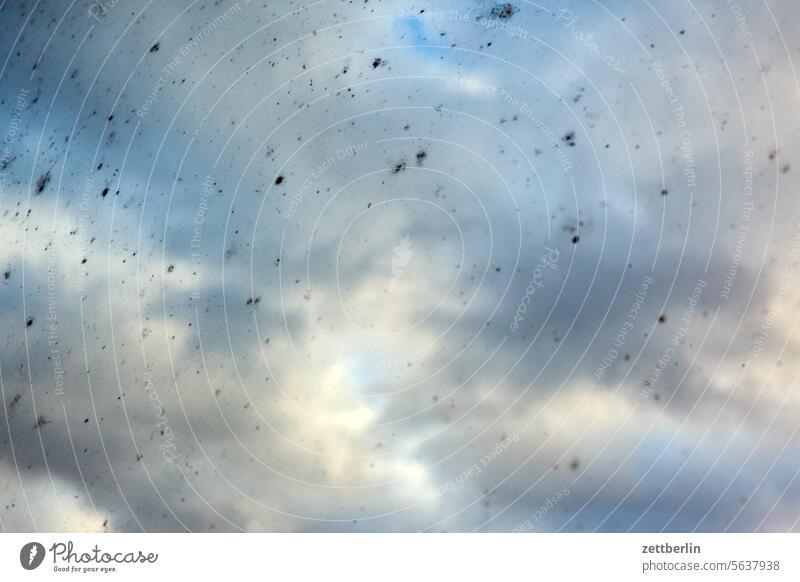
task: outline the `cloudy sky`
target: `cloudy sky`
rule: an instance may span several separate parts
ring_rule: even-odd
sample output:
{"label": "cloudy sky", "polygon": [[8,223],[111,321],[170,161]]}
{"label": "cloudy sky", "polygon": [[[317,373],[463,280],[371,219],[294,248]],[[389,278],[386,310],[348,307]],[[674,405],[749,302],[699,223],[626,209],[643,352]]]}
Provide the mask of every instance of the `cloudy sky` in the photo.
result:
{"label": "cloudy sky", "polygon": [[800,4],[778,1],[484,1],[94,0],[5,2],[0,5],[0,523],[5,531],[800,531],[800,401],[795,364],[800,348],[800,204],[798,200]]}

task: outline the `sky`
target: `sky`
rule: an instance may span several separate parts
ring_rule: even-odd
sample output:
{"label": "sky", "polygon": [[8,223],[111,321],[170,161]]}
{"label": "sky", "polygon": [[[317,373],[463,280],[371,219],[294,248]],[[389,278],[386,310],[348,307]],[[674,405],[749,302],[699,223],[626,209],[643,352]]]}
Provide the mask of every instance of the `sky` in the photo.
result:
{"label": "sky", "polygon": [[0,527],[2,531],[547,532],[780,532],[800,530],[800,401],[795,363],[800,349],[800,204],[798,200],[800,4],[774,0],[494,2],[479,0],[404,1],[96,0],[0,2]]}

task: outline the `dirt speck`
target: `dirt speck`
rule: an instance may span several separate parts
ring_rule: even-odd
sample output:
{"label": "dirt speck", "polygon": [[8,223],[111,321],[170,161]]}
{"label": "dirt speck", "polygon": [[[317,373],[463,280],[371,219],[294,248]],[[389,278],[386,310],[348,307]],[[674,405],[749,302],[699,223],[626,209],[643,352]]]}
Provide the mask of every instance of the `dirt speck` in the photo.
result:
{"label": "dirt speck", "polygon": [[511,17],[515,12],[515,7],[510,3],[502,3],[498,4],[491,9],[490,14],[493,17],[501,19],[507,19]]}
{"label": "dirt speck", "polygon": [[37,194],[41,194],[46,188],[50,181],[51,176],[49,171],[38,178],[36,185],[36,190]]}

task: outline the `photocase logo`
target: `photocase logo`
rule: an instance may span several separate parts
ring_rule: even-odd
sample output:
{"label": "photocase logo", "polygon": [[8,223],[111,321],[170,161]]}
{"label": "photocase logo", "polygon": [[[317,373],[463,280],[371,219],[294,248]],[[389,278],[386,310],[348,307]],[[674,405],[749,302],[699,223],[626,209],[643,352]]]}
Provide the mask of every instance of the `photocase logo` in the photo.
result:
{"label": "photocase logo", "polygon": [[392,265],[391,273],[392,277],[390,283],[389,292],[392,292],[395,286],[401,277],[404,270],[410,262],[413,255],[411,248],[413,243],[410,239],[408,235],[404,235],[401,239],[399,244],[393,248]]}
{"label": "photocase logo", "polygon": [[37,542],[29,542],[23,546],[20,552],[20,562],[23,568],[27,570],[33,570],[40,566],[45,557],[45,549],[43,545]]}

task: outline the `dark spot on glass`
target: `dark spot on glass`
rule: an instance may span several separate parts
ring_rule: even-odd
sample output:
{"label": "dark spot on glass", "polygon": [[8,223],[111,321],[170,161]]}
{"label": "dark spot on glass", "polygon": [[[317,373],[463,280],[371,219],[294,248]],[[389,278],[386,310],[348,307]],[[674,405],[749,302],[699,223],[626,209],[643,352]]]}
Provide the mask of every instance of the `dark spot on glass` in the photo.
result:
{"label": "dark spot on glass", "polygon": [[514,14],[515,10],[514,6],[510,3],[504,3],[496,5],[492,8],[490,13],[493,17],[501,19],[508,19]]}
{"label": "dark spot on glass", "polygon": [[45,189],[49,183],[51,178],[49,170],[37,180],[36,187],[37,194],[41,194]]}

